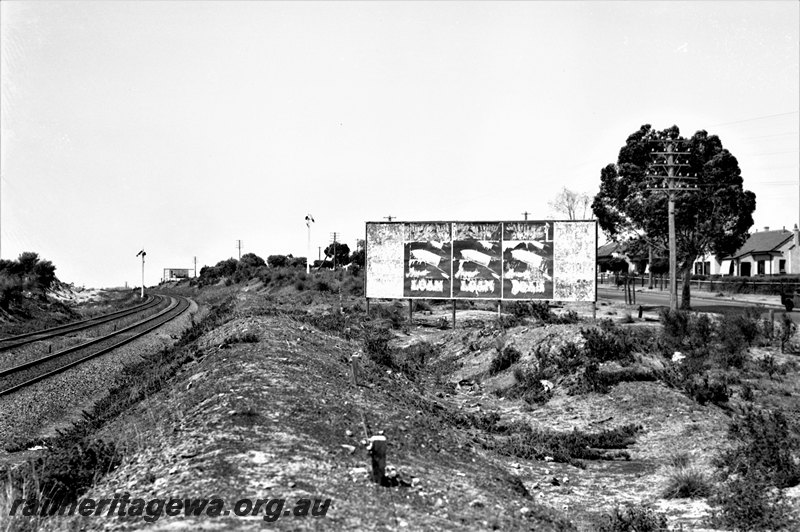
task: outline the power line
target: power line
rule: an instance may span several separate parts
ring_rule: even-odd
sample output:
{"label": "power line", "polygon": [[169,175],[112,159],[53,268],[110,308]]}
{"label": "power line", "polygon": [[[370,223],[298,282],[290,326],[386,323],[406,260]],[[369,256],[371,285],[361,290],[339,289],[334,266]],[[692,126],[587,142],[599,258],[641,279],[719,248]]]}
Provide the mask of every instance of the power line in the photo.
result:
{"label": "power line", "polygon": [[789,115],[798,114],[798,111],[791,112],[787,112],[769,115],[764,115],[756,117],[740,120],[725,123],[713,124],[708,127],[715,127],[719,126],[736,124],[741,123],[760,120]]}
{"label": "power line", "polygon": [[789,132],[777,134],[757,136],[751,137],[747,137],[740,140],[750,140],[766,138],[782,137],[783,136],[797,135],[799,131],[795,131],[793,132]]}

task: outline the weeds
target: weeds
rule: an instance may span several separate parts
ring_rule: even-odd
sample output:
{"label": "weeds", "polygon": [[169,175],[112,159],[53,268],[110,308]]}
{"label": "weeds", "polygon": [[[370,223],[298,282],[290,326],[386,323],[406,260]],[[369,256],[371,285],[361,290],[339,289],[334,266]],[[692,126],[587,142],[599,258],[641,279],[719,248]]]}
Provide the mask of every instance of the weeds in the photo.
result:
{"label": "weeds", "polygon": [[668,530],[668,524],[666,515],[646,506],[629,505],[622,508],[616,507],[603,517],[597,527],[597,532],[660,532]]}

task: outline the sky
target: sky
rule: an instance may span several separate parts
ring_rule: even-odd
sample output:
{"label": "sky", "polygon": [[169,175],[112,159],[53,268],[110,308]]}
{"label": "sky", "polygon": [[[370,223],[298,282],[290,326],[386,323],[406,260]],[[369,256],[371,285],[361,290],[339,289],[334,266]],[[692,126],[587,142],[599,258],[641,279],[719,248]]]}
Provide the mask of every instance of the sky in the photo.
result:
{"label": "sky", "polygon": [[756,193],[755,229],[793,227],[800,213],[800,88],[800,3],[795,1],[599,2],[340,2],[0,1],[1,102],[0,115],[0,257],[10,260],[29,250],[56,264],[59,279],[88,287],[137,286],[141,281],[140,249],[147,250],[145,284],[157,284],[165,269],[210,265],[242,253],[307,255],[308,231],[303,218],[311,213],[311,257],[330,243],[334,232],[352,248],[364,237],[367,220],[496,220],[543,219],[554,215],[548,205],[563,187],[593,195],[599,190],[601,167],[614,162],[627,137],[645,123],[661,129],[677,124],[686,137],[701,129],[717,135],[739,161],[745,188]]}

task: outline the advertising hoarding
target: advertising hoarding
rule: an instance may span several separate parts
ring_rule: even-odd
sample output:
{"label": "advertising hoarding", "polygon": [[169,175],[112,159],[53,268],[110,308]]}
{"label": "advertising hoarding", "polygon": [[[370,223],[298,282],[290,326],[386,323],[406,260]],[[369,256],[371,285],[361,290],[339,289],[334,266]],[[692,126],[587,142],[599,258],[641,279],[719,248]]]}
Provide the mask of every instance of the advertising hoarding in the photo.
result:
{"label": "advertising hoarding", "polygon": [[368,222],[366,228],[366,298],[400,298],[592,301],[596,299],[595,273],[597,229],[596,221],[548,221],[486,222]]}

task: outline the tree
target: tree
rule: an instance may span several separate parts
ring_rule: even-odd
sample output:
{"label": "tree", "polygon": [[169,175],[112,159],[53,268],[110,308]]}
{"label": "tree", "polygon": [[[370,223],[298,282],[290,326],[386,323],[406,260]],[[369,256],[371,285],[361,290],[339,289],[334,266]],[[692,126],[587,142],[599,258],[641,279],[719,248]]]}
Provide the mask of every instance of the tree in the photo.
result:
{"label": "tree", "polygon": [[271,255],[267,257],[267,262],[270,267],[275,268],[287,267],[289,261],[288,257],[284,255]]}
{"label": "tree", "polygon": [[266,266],[267,263],[262,258],[257,255],[253,253],[247,253],[243,255],[239,261],[240,264],[249,268],[254,269],[261,267]]}
{"label": "tree", "polygon": [[608,165],[602,169],[600,190],[593,200],[592,207],[601,227],[612,240],[628,243],[631,248],[646,251],[648,245],[652,245],[654,252],[665,256],[668,252],[668,234],[667,193],[649,189],[658,183],[645,175],[651,160],[652,142],[662,136],[675,140],[688,140],[682,149],[688,152],[689,173],[697,175],[697,189],[691,192],[675,192],[675,216],[678,272],[684,279],[680,308],[690,309],[690,282],[693,263],[696,258],[707,253],[723,256],[731,254],[743,244],[753,223],[752,214],[756,206],[755,194],[743,189],[743,182],[737,160],[722,144],[717,135],[710,135],[704,130],[697,131],[689,140],[681,137],[677,125],[657,133],[648,123],[629,136],[625,145],[620,150],[617,163]]}
{"label": "tree", "polygon": [[590,195],[585,193],[579,193],[563,187],[554,200],[548,202],[549,207],[556,213],[565,216],[568,220],[582,219],[586,219],[591,207],[592,199]]}
{"label": "tree", "polygon": [[335,251],[335,258],[334,262],[336,266],[343,266],[349,263],[350,250],[348,245],[338,242],[336,243],[331,243],[324,251],[326,257],[334,257],[334,249]]}
{"label": "tree", "polygon": [[349,259],[351,263],[363,268],[365,264],[365,252],[363,248],[361,248],[351,254]]}

